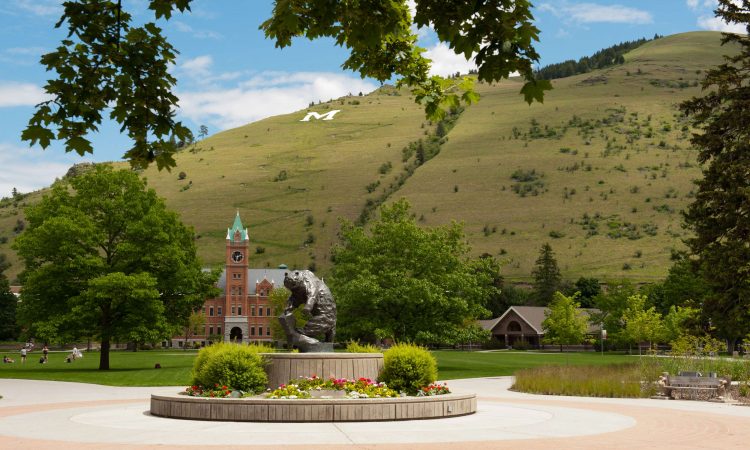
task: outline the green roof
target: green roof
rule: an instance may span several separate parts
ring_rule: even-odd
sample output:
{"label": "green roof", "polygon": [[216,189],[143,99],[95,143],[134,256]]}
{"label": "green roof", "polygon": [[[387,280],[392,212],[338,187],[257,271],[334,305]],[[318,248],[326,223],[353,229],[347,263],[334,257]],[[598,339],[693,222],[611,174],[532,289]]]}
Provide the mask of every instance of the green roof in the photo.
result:
{"label": "green roof", "polygon": [[232,227],[228,229],[226,239],[234,241],[234,237],[237,231],[241,232],[240,233],[240,241],[246,241],[248,238],[248,233],[246,228],[244,228],[242,222],[240,218],[239,211],[237,211]]}

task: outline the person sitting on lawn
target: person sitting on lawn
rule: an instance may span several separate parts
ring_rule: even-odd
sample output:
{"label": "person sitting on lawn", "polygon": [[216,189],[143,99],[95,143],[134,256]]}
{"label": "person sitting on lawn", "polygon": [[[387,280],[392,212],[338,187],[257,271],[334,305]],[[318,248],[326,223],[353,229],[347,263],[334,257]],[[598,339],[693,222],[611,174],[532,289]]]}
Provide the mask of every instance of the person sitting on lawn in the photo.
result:
{"label": "person sitting on lawn", "polygon": [[15,361],[7,356],[8,355],[4,355],[3,359],[3,363],[14,363]]}

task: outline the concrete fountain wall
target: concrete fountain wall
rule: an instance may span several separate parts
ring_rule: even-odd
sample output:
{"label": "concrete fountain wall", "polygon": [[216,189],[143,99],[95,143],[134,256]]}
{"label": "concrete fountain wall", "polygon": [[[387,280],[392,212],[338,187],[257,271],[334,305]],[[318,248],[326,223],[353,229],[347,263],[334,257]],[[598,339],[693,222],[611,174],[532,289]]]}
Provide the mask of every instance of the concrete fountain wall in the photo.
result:
{"label": "concrete fountain wall", "polygon": [[[474,394],[447,394],[438,396],[358,399],[268,399],[263,396],[244,398],[205,398],[176,394],[172,395],[151,395],[151,414],[156,416],[183,419],[223,421],[292,422],[384,421],[440,418],[466,415],[476,412],[476,398]],[[268,387],[273,389],[296,378],[316,375],[322,378],[339,378],[356,379],[362,377],[375,380],[383,366],[383,355],[379,353],[276,353],[265,355],[270,362],[266,369],[269,380]]]}

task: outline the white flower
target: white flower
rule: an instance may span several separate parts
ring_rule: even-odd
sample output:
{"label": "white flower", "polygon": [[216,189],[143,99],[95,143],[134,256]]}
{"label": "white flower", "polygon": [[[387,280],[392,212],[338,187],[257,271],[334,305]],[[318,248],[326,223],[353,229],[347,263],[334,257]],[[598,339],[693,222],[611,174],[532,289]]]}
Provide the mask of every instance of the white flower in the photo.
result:
{"label": "white flower", "polygon": [[295,395],[291,395],[290,394],[289,399],[296,399],[299,398]]}

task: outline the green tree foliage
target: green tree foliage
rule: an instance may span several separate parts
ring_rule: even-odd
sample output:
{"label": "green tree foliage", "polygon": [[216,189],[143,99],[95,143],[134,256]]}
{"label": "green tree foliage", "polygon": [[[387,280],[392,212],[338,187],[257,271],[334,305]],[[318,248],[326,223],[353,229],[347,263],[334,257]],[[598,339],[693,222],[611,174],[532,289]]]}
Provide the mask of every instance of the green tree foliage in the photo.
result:
{"label": "green tree foliage", "polygon": [[476,260],[472,260],[470,263],[473,267],[475,272],[484,280],[488,281],[488,294],[486,298],[486,302],[483,306],[490,312],[487,318],[497,317],[505,312],[511,304],[508,304],[507,299],[503,297],[503,278],[500,273],[501,264],[492,255],[485,253]]}
{"label": "green tree foliage", "polygon": [[123,170],[117,171],[106,165],[98,165],[81,176],[57,182],[38,204],[27,207],[25,211],[29,226],[13,245],[26,265],[20,277],[24,286],[22,302],[19,306],[19,321],[29,327],[30,334],[46,340],[69,341],[86,336],[101,340],[100,370],[109,369],[109,349],[112,341],[153,341],[176,334],[194,311],[214,289],[215,273],[204,273],[197,258],[193,232],[179,221],[177,214],[168,210],[163,201],[133,172]]}
{"label": "green tree foliage", "polygon": [[639,354],[640,352],[640,343],[646,341],[650,344],[661,341],[665,335],[664,324],[662,320],[662,315],[656,311],[655,306],[647,307],[647,297],[640,294],[636,294],[628,297],[626,303],[626,309],[623,311],[622,320],[624,327],[621,333],[622,339],[626,342],[639,345]]}
{"label": "green tree foliage", "polygon": [[206,317],[204,313],[199,310],[193,310],[190,314],[184,324],[183,332],[185,341],[185,345],[183,347],[184,350],[187,350],[188,346],[188,342],[191,337],[197,334],[200,334],[204,331],[206,322]]}
{"label": "green tree foliage", "polygon": [[19,330],[16,321],[17,298],[10,290],[10,285],[8,280],[4,273],[10,266],[5,254],[0,253],[0,340],[14,340],[18,338],[19,334]]}
{"label": "green tree foliage", "polygon": [[[451,49],[467,58],[475,55],[479,81],[494,82],[518,72],[526,81],[521,90],[527,102],[542,101],[545,90],[552,89],[549,81],[535,78],[533,64],[540,58],[533,46],[540,31],[532,24],[531,3],[527,0],[487,0],[480,2],[417,0],[415,17],[411,16],[406,0],[343,2],[324,0],[276,0],[271,17],[261,25],[261,30],[281,48],[289,46],[297,36],[312,39],[328,37],[351,52],[343,67],[383,82],[398,77],[400,85],[410,86],[417,102],[423,104],[430,119],[443,118],[446,109],[478,100],[471,77],[453,79],[429,75],[430,61],[423,56],[424,49],[417,47],[413,26],[430,26]],[[178,98],[171,92],[177,81],[168,71],[177,53],[153,21],[135,27],[131,14],[124,10],[120,0],[71,0],[65,2],[63,15],[56,24],[57,29],[67,23],[68,33],[56,49],[42,57],[41,63],[55,75],[44,88],[53,98],[39,105],[22,135],[23,139],[46,148],[52,140],[63,140],[67,152],[90,153],[94,150],[86,136],[99,128],[106,110],[110,109],[109,118],[117,122],[134,142],[125,155],[134,167],[144,167],[155,161],[160,169],[175,166],[173,156],[180,142],[192,142],[192,133],[174,118],[173,110],[178,107]],[[150,0],[148,5],[155,19],[169,20],[173,13],[189,11],[192,0]]]}
{"label": "green tree foliage", "polygon": [[693,325],[699,317],[700,310],[696,308],[676,306],[672,305],[664,318],[664,334],[663,338],[664,342],[671,342],[689,334],[700,334],[701,329],[695,329]]}
{"label": "green tree foliage", "polygon": [[559,292],[555,292],[554,297],[549,306],[549,310],[542,324],[545,333],[544,340],[550,343],[560,345],[561,350],[563,345],[571,345],[580,344],[584,340],[588,327],[588,320],[585,314],[580,308],[580,304],[575,300],[575,296],[568,297]]}
{"label": "green tree foliage", "polygon": [[686,259],[682,259],[673,264],[666,278],[663,282],[647,286],[643,290],[657,309],[663,315],[668,314],[672,306],[693,307],[699,308],[710,294],[710,287],[692,262]]}
{"label": "green tree foliage", "polygon": [[[289,290],[282,286],[271,290],[269,297],[269,301],[272,311],[273,318],[270,321],[270,326],[272,331],[272,335],[277,339],[286,341],[285,333],[280,323],[276,318],[284,311],[288,299],[291,293]],[[307,321],[307,316],[304,315],[303,308],[296,308],[293,313],[296,320],[296,324],[298,328],[303,328]]]}
{"label": "green tree foliage", "polygon": [[581,306],[585,308],[594,307],[594,298],[601,293],[601,288],[599,280],[595,278],[580,277],[575,283],[574,288],[576,291],[580,293],[578,298],[580,299]]}
{"label": "green tree foliage", "polygon": [[616,282],[610,282],[605,290],[594,298],[594,306],[601,311],[592,315],[590,319],[592,323],[597,323],[602,324],[603,328],[608,331],[608,340],[614,346],[625,343],[622,333],[623,326],[622,319],[624,311],[627,305],[627,299],[637,293],[635,288],[628,280],[623,280]]}
{"label": "green tree foliage", "polygon": [[[704,302],[703,309],[720,335],[726,339],[731,351],[739,339],[750,331],[750,250],[747,243],[750,232],[750,216],[747,212],[750,199],[750,126],[747,103],[750,92],[750,37],[746,34],[723,34],[722,44],[730,44],[732,56],[725,56],[725,63],[709,71],[702,84],[705,93],[702,97],[689,100],[681,104],[682,111],[691,117],[699,133],[693,134],[692,144],[699,149],[698,160],[703,166],[703,178],[697,181],[697,194],[684,215],[685,222],[695,235],[686,241],[713,292]],[[727,23],[748,26],[750,22],[750,1],[719,0],[716,15]]]}
{"label": "green tree foliage", "polygon": [[535,263],[535,267],[532,272],[534,279],[534,284],[533,282],[535,300],[538,305],[544,306],[549,304],[552,300],[556,292],[560,289],[562,281],[560,271],[551,246],[546,242],[540,250],[540,254]]}
{"label": "green tree foliage", "polygon": [[338,304],[338,334],[343,338],[369,342],[388,337],[403,341],[411,341],[435,339],[439,342],[448,342],[468,323],[488,313],[482,306],[493,291],[490,277],[483,271],[477,271],[467,258],[469,249],[461,226],[457,224],[433,228],[419,228],[411,215],[408,202],[403,200],[381,208],[381,217],[366,230],[346,221],[342,223],[341,244],[334,248],[331,286]]}

